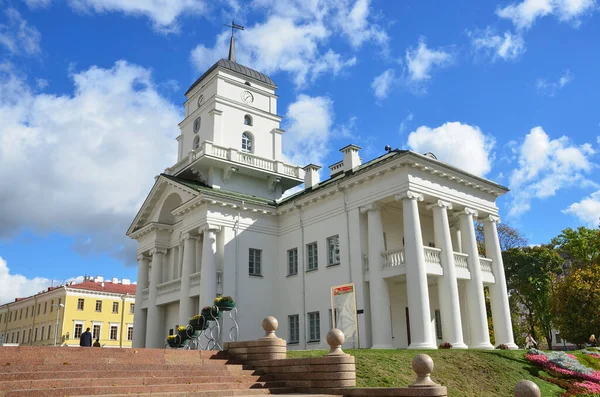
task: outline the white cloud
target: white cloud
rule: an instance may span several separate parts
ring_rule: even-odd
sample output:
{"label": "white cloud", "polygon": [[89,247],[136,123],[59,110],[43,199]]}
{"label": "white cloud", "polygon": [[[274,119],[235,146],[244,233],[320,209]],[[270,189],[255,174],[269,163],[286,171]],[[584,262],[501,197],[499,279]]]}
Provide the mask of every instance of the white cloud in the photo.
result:
{"label": "white cloud", "polygon": [[40,53],[40,45],[41,35],[35,27],[30,25],[24,20],[16,9],[12,8],[8,8],[3,11],[6,18],[5,23],[0,23],[0,46],[6,47],[9,52],[16,55],[35,55]]}
{"label": "white cloud", "polygon": [[387,46],[389,41],[389,37],[383,28],[376,24],[370,22],[368,19],[370,12],[370,0],[357,0],[352,6],[351,1],[340,1],[337,14],[336,19],[344,34],[352,46],[356,48],[360,47],[363,43],[372,40],[384,49],[384,52],[387,51]]}
{"label": "white cloud", "polygon": [[409,113],[405,119],[400,123],[399,129],[399,133],[402,134],[405,132],[408,127],[408,123],[413,120],[414,116],[413,113]]}
{"label": "white cloud", "polygon": [[553,15],[562,21],[570,22],[577,26],[580,22],[580,17],[585,15],[594,11],[596,7],[596,0],[524,0],[519,3],[514,3],[502,8],[497,9],[496,13],[500,18],[510,19],[515,26],[519,29],[527,29],[531,28],[537,19],[549,15]]}
{"label": "white cloud", "polygon": [[491,56],[493,60],[500,58],[504,60],[512,60],[516,59],[526,51],[525,42],[520,34],[514,34],[508,31],[505,32],[501,35],[494,31],[491,27],[488,27],[484,30],[472,32],[468,32],[468,35],[471,39],[471,44],[475,51],[482,52],[489,56]]}
{"label": "white cloud", "polygon": [[123,235],[150,189],[156,172],[175,163],[177,124],[181,119],[180,111],[158,93],[149,70],[120,60],[110,69],[95,67],[71,75],[75,87],[73,95],[37,94],[15,71],[5,67],[0,72],[0,193],[0,237],[11,237],[25,229],[30,229],[36,233],[55,232],[75,237],[75,248],[80,252],[100,252],[131,261],[134,257],[135,244]]}
{"label": "white cloud", "polygon": [[38,88],[42,90],[48,87],[49,83],[48,80],[40,78],[36,78],[38,79],[35,79],[37,88]]}
{"label": "white cloud", "polygon": [[343,60],[340,54],[336,53],[330,49],[323,56],[318,59],[314,65],[311,70],[311,81],[314,82],[320,75],[325,73],[329,71],[335,76],[345,70],[347,68],[356,65],[357,61],[357,57],[353,57],[346,60]]}
{"label": "white cloud", "polygon": [[[15,298],[22,298],[32,296],[53,285],[63,284],[63,281],[52,281],[53,280],[41,277],[36,277],[31,279],[19,274],[11,274],[6,260],[0,257],[0,305],[14,301]],[[73,281],[78,282],[84,281],[82,276],[78,276],[64,281],[67,282]]]}
{"label": "white cloud", "polygon": [[554,196],[558,190],[570,186],[597,186],[585,176],[596,166],[589,159],[595,152],[588,143],[579,146],[575,145],[565,136],[552,140],[540,126],[532,129],[526,136],[518,151],[519,155],[519,166],[511,172],[509,187],[512,191],[512,201],[510,205],[509,216],[517,216],[529,210],[531,200],[535,198],[541,199]]}
{"label": "white cloud", "polygon": [[563,210],[563,213],[571,214],[575,216],[588,227],[595,228],[600,224],[600,190],[598,190],[590,195],[590,196],[570,205],[567,209]]}
{"label": "white cloud", "polygon": [[45,8],[49,6],[52,2],[52,0],[24,0],[28,7],[32,9],[43,8]]}
{"label": "white cloud", "polygon": [[439,160],[478,176],[484,176],[491,170],[492,150],[495,144],[494,138],[482,132],[478,127],[458,122],[448,122],[438,127],[434,128],[422,126],[411,132],[408,138],[408,146],[411,150],[422,154],[428,152],[434,153]]}
{"label": "white cloud", "polygon": [[452,58],[451,54],[440,49],[436,50],[429,49],[422,38],[416,48],[410,48],[406,50],[406,64],[408,71],[408,77],[411,82],[422,82],[430,79],[432,70],[436,67],[442,67],[446,66],[452,62]]}
{"label": "white cloud", "polygon": [[539,92],[545,95],[554,96],[556,92],[572,81],[574,78],[569,69],[555,82],[549,82],[542,78],[538,78],[536,82],[536,86]]}
{"label": "white cloud", "polygon": [[329,148],[328,144],[332,136],[332,125],[334,117],[333,110],[333,103],[330,98],[321,96],[313,97],[302,94],[297,97],[295,102],[288,107],[285,120],[285,129],[286,131],[283,143],[283,150],[285,155],[289,161],[295,164],[304,165],[311,163],[318,164],[322,164],[328,154]]}
{"label": "white cloud", "polygon": [[371,87],[374,92],[375,97],[380,100],[384,99],[388,96],[390,91],[394,85],[398,82],[395,71],[392,69],[388,69],[378,76],[374,78]]}

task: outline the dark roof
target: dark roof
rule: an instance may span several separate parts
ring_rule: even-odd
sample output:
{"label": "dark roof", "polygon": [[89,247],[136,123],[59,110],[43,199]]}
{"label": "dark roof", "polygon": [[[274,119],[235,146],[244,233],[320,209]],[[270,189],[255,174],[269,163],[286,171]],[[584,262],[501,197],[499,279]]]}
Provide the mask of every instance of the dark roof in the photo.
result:
{"label": "dark roof", "polygon": [[217,67],[222,67],[245,77],[248,77],[271,86],[276,87],[274,81],[264,74],[235,62],[230,61],[226,59],[221,59],[217,62],[210,68],[192,84],[185,94],[186,95]]}
{"label": "dark roof", "polygon": [[247,203],[276,206],[276,201],[256,196],[220,189],[215,189],[200,182],[188,180],[180,177],[176,177],[165,174],[160,174],[164,177],[168,179],[181,184],[193,190],[200,192],[205,192],[218,197],[241,200]]}

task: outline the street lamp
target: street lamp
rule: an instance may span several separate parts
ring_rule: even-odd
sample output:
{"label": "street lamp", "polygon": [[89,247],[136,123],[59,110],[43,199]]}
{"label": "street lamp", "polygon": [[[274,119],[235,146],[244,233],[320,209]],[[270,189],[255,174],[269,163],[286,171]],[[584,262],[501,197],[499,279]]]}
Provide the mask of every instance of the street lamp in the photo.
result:
{"label": "street lamp", "polygon": [[60,307],[64,308],[64,304],[60,303],[61,304],[53,304],[50,306],[57,307],[57,315],[55,328],[54,337],[54,346],[56,346],[57,342],[57,337],[59,322]]}

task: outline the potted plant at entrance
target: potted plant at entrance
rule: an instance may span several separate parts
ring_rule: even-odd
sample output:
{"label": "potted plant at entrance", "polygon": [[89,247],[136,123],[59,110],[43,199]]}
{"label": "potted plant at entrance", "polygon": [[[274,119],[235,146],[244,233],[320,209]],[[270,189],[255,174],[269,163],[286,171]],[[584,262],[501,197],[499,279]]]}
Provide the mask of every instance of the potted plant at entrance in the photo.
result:
{"label": "potted plant at entrance", "polygon": [[222,316],[222,312],[220,311],[218,307],[213,305],[214,306],[206,306],[202,309],[201,314],[207,321],[211,321],[214,318],[219,318]]}
{"label": "potted plant at entrance", "polygon": [[205,317],[199,314],[196,315],[189,319],[189,324],[194,330],[195,331],[201,331],[206,329],[208,325]]}
{"label": "potted plant at entrance", "polygon": [[179,337],[179,335],[170,335],[167,337],[167,341],[168,345],[172,348],[176,348],[179,347],[181,340]]}
{"label": "potted plant at entrance", "polygon": [[188,333],[188,326],[179,326],[177,329],[178,335],[182,343],[190,338],[190,336]]}
{"label": "potted plant at entrance", "polygon": [[221,311],[230,311],[234,308],[235,308],[236,303],[235,302],[231,296],[221,296],[216,298],[215,297],[214,303],[219,309]]}

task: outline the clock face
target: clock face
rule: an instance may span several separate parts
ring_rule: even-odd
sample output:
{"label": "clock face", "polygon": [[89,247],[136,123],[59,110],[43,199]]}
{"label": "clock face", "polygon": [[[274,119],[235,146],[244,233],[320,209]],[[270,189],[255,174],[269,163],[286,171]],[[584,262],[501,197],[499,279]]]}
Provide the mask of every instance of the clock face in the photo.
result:
{"label": "clock face", "polygon": [[199,117],[195,119],[193,125],[193,129],[194,133],[197,133],[199,131],[201,124],[201,118]]}
{"label": "clock face", "polygon": [[241,94],[241,98],[243,102],[248,103],[253,103],[254,99],[253,94],[248,91],[243,91]]}
{"label": "clock face", "polygon": [[202,95],[200,95],[198,99],[198,107],[199,107],[203,104],[204,100],[204,96]]}

